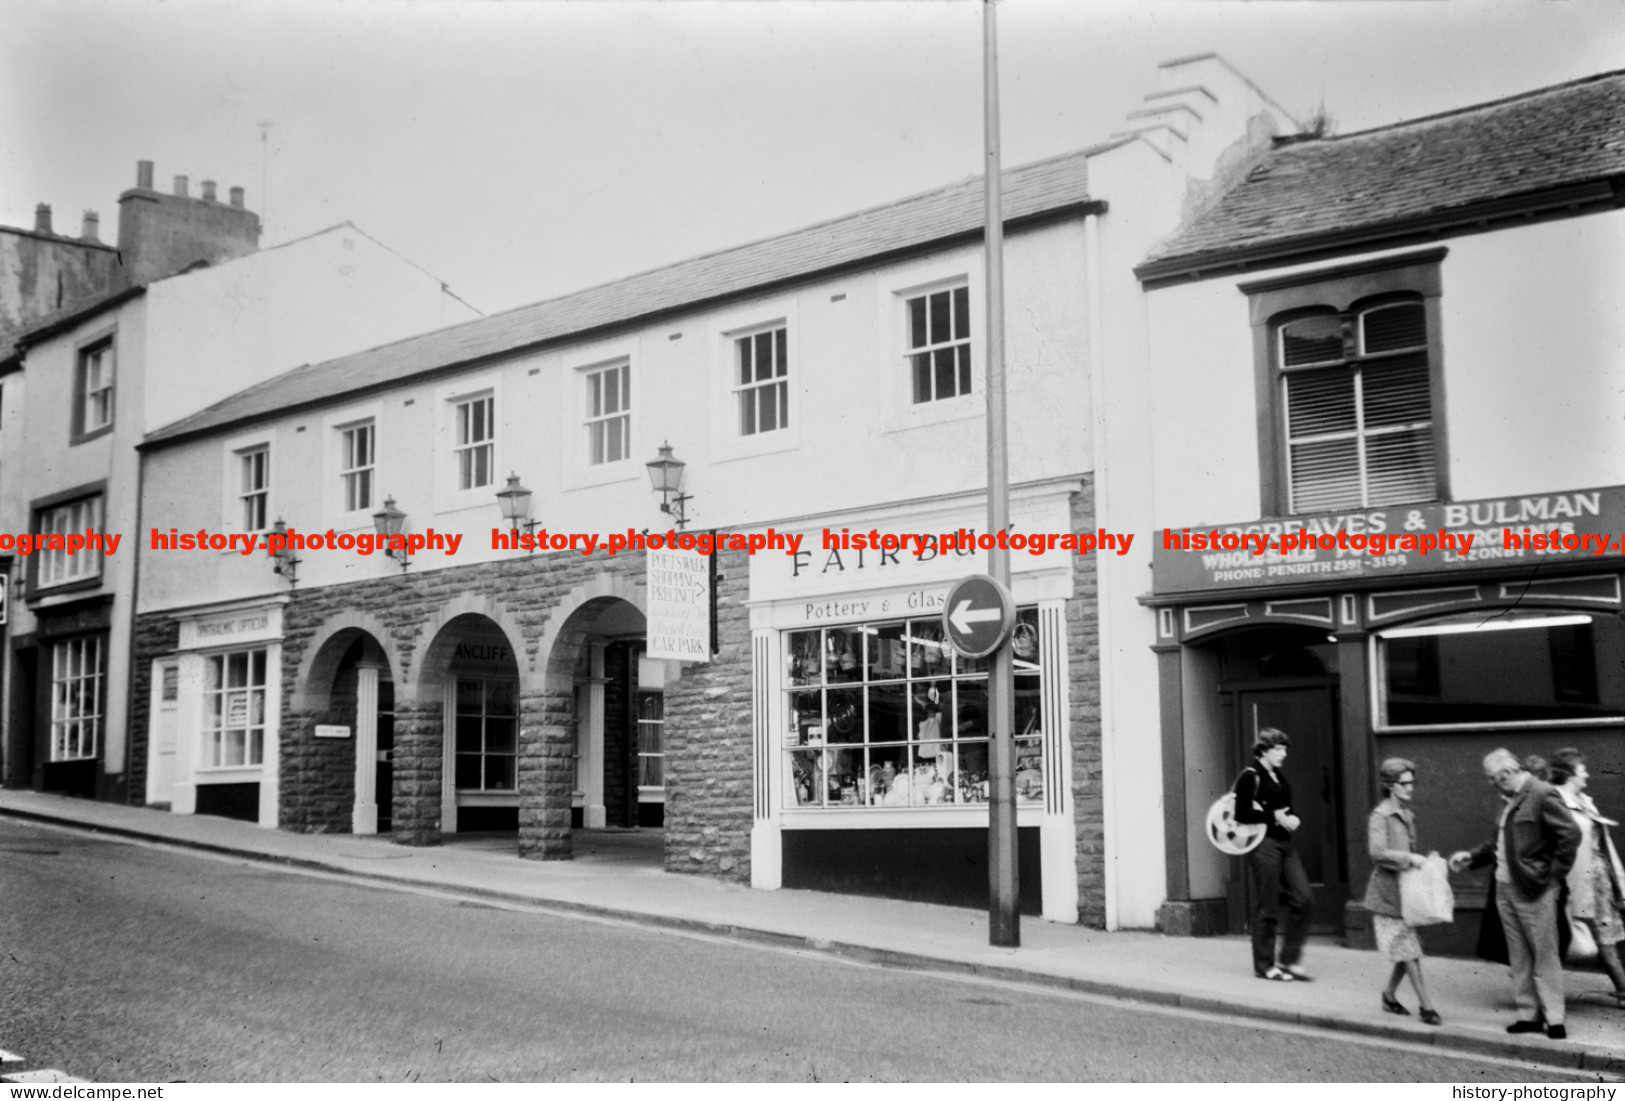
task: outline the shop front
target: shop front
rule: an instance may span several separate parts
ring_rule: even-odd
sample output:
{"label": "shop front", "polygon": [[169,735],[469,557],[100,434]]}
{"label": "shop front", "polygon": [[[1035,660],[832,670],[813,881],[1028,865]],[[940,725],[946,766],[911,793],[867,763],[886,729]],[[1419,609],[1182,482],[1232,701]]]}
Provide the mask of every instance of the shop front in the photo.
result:
{"label": "shop front", "polygon": [[[1424,851],[1473,847],[1491,835],[1497,804],[1481,776],[1482,756],[1501,745],[1524,757],[1576,746],[1591,761],[1592,792],[1604,808],[1625,806],[1625,627],[1619,535],[1625,530],[1625,486],[1174,529],[1155,535],[1153,593],[1164,765],[1167,895],[1158,922],[1170,933],[1240,932],[1249,908],[1243,863],[1208,844],[1207,807],[1234,782],[1258,730],[1276,726],[1291,737],[1286,771],[1302,823],[1295,841],[1316,890],[1315,922],[1322,932],[1346,932],[1352,943],[1370,943],[1361,898],[1370,869],[1364,821],[1379,796],[1376,768],[1388,756],[1413,760],[1419,779],[1415,800]],[[1429,932],[1435,951],[1471,952],[1486,885],[1480,872],[1457,877],[1458,922]]]}
{"label": "shop front", "polygon": [[173,651],[151,660],[152,705],[149,722],[148,803],[168,803],[175,813],[194,813],[236,818],[273,829],[279,822],[279,731],[283,601],[273,600],[196,608],[174,616],[179,640]]}
{"label": "shop front", "polygon": [[[753,886],[817,889],[983,907],[987,900],[988,710],[989,661],[963,658],[948,646],[942,623],[945,596],[955,580],[987,569],[985,550],[852,546],[851,532],[895,534],[979,531],[986,525],[974,506],[964,505],[876,517],[834,517],[803,529],[800,551],[752,556],[750,604],[754,670],[756,808],[751,850]],[[1077,571],[1092,571],[1092,562],[1059,549],[1012,553],[1012,590],[1019,610],[1014,634],[1016,791],[1022,910],[1061,922],[1078,920],[1080,880],[1073,783],[1076,731],[1071,713],[1078,677],[1094,677],[1068,630],[1068,610],[1079,623],[1085,614],[1075,603]],[[1074,490],[1051,489],[1013,502],[1013,533],[1071,532]]]}

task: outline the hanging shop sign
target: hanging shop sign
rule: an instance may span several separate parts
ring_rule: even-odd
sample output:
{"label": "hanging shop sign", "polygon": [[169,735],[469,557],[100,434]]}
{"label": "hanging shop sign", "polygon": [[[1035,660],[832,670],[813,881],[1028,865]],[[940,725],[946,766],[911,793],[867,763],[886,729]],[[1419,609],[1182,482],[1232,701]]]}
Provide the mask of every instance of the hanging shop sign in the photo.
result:
{"label": "hanging shop sign", "polygon": [[691,551],[675,550],[648,550],[647,555],[647,615],[646,638],[648,657],[694,662],[709,662],[711,654],[711,558]]}
{"label": "hanging shop sign", "polygon": [[1618,568],[1625,538],[1625,485],[1557,493],[1414,505],[1227,524],[1163,528],[1152,533],[1154,590],[1158,595],[1322,581],[1337,584],[1353,579],[1447,573],[1472,568],[1573,561]]}

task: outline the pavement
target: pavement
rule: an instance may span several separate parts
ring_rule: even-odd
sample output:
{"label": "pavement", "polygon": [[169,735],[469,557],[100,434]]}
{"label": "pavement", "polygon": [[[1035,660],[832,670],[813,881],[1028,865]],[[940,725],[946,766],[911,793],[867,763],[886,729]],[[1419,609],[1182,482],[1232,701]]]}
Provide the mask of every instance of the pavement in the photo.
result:
{"label": "pavement", "polygon": [[[1305,961],[1313,983],[1273,983],[1252,978],[1247,941],[1241,937],[1188,938],[1138,931],[1107,932],[1024,917],[1018,949],[989,946],[985,911],[799,890],[765,891],[691,875],[666,873],[660,865],[663,837],[659,830],[576,831],[572,861],[540,862],[517,859],[512,834],[457,837],[438,847],[414,848],[393,844],[387,836],[289,833],[232,820],[7,789],[0,792],[0,815],[374,881],[469,894],[545,908],[821,953],[892,967],[968,975],[1259,1021],[1424,1045],[1625,1080],[1625,1011],[1612,999],[1610,981],[1599,971],[1568,971],[1568,1041],[1504,1033],[1515,1015],[1506,967],[1474,959],[1429,957],[1423,971],[1444,1025],[1436,1028],[1382,1012],[1378,997],[1390,966],[1373,952],[1345,948],[1331,939],[1312,939]],[[1399,997],[1414,1010],[1414,994],[1405,983]]]}

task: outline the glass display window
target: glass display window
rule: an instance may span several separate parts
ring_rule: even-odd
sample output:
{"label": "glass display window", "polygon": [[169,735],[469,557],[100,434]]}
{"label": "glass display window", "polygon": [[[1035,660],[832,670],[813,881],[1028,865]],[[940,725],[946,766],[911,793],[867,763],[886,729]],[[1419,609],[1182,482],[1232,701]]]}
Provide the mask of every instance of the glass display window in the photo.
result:
{"label": "glass display window", "polygon": [[[989,793],[989,661],[956,655],[945,640],[940,618],[892,620],[786,632],[783,640],[787,805],[798,808],[926,807],[986,804]],[[1036,608],[1019,609],[1013,643],[1017,801],[1042,802],[1044,789],[1041,717],[1042,658]]]}

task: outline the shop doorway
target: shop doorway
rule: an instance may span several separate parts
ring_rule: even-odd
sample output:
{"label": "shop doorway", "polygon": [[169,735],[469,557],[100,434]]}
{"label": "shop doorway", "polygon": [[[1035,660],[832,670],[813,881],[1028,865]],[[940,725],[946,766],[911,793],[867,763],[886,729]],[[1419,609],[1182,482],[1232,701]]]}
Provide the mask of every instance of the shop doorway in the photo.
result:
{"label": "shop doorway", "polygon": [[[1315,893],[1314,932],[1335,935],[1342,932],[1344,906],[1349,896],[1341,808],[1342,791],[1338,723],[1338,679],[1335,672],[1335,647],[1324,633],[1290,628],[1275,628],[1233,636],[1220,644],[1220,692],[1222,709],[1226,712],[1238,771],[1251,761],[1251,747],[1259,730],[1272,727],[1286,732],[1291,740],[1284,773],[1293,790],[1294,809],[1302,821],[1294,842]],[[1237,860],[1228,892],[1231,929],[1242,929],[1254,905],[1243,862]]]}

